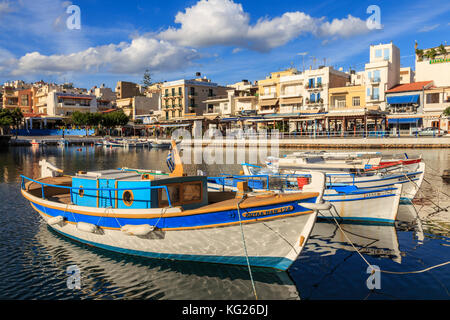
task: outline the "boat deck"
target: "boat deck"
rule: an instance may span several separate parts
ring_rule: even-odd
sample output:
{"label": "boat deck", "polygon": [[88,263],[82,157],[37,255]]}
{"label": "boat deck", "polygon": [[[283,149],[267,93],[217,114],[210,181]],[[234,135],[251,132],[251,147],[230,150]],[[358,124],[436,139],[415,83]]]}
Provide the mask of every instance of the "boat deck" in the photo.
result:
{"label": "boat deck", "polygon": [[[268,191],[267,193],[259,194],[248,197],[240,203],[239,207],[242,208],[258,207],[286,202],[289,201],[298,201],[300,200],[318,196],[318,193],[314,192],[304,192],[284,194],[276,194]],[[225,210],[235,209],[241,199],[236,197],[236,193],[233,191],[227,191],[223,192],[208,192],[208,205],[195,209],[185,210],[186,213],[193,212],[198,213],[214,211],[218,209]],[[71,197],[69,189],[48,186],[44,186],[44,191],[46,200],[67,205],[67,204],[71,204]],[[72,177],[68,176],[63,176],[61,177],[54,177],[39,179],[37,180],[41,182],[58,186],[71,186]],[[28,182],[25,186],[25,191],[36,197],[42,198],[42,188],[40,184],[33,182]]]}

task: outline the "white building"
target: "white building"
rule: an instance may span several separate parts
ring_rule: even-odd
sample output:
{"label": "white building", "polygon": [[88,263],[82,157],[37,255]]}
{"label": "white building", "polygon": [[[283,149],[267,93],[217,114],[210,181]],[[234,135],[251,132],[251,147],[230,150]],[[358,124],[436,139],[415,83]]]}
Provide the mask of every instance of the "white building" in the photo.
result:
{"label": "white building", "polygon": [[305,83],[304,87],[306,91],[303,110],[308,111],[321,112],[328,111],[328,107],[329,103],[328,98],[329,95],[328,88],[343,87],[350,81],[350,75],[342,71],[335,70],[333,67],[326,67],[322,66],[317,69],[309,70],[305,70],[303,74]]}
{"label": "white building", "polygon": [[370,62],[365,65],[365,75],[366,97],[366,105],[374,107],[378,106],[383,112],[386,108],[385,92],[400,83],[400,51],[393,43],[386,44],[372,45],[370,47]]}
{"label": "white building", "polygon": [[48,93],[47,98],[46,109],[46,114],[49,116],[69,116],[76,111],[83,112],[97,112],[97,102],[96,97],[92,95],[82,94],[78,94],[63,92],[52,91]]}
{"label": "white building", "polygon": [[[415,69],[416,82],[433,80],[436,87],[443,87],[450,86],[450,46],[444,46],[447,54],[441,54],[438,47],[434,48],[430,48],[423,50],[424,54],[422,57],[416,54]],[[432,60],[426,56],[427,52],[434,49],[436,55]]]}

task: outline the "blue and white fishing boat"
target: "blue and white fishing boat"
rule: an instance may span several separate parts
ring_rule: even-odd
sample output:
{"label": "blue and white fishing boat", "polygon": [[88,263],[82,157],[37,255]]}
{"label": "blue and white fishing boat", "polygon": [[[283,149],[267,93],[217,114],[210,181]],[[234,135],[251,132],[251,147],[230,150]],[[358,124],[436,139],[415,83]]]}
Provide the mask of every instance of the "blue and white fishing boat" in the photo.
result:
{"label": "blue and white fishing boat", "polygon": [[[367,188],[359,188],[353,185],[339,184],[341,185],[333,185],[327,184],[323,198],[332,205],[332,208],[320,210],[318,218],[327,219],[336,219],[347,222],[390,224],[394,224],[397,215],[402,189],[402,184],[396,184],[389,187]],[[210,191],[231,190],[235,190],[238,183],[245,180],[254,192],[264,192],[271,191],[283,193],[297,192],[303,188],[303,185],[309,181],[311,173],[304,173],[300,175],[260,175],[236,176],[208,177],[208,187]]]}
{"label": "blue and white fishing boat", "polygon": [[208,192],[206,176],[185,176],[180,158],[173,142],[176,166],[170,175],[159,175],[131,170],[111,170],[80,172],[72,176],[61,176],[61,170],[48,165],[46,161],[41,162],[41,178],[33,179],[22,176],[21,193],[52,229],[74,240],[93,246],[117,252],[152,258],[172,259],[275,268],[286,271],[301,253],[315,224],[318,210],[328,206],[322,199],[326,179],[322,173],[312,174],[311,183],[305,186],[302,192],[283,194],[270,193],[254,195],[245,193],[246,183],[239,184],[237,192]]}

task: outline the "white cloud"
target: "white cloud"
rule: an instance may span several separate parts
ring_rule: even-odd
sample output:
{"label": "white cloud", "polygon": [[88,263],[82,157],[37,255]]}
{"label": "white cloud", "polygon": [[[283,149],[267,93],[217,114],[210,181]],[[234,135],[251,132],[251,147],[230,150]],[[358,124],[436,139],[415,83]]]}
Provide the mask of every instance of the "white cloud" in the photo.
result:
{"label": "white cloud", "polygon": [[38,52],[28,53],[16,61],[16,65],[11,74],[16,75],[43,74],[75,72],[89,73],[106,72],[121,74],[127,73],[130,74],[139,73],[146,68],[156,71],[165,70],[173,70],[184,67],[192,63],[193,60],[198,58],[199,54],[194,50],[174,45],[168,42],[152,38],[142,37],[134,38],[130,43],[123,42],[117,45],[113,44],[102,46],[92,47],[82,51],[65,55],[43,55]]}
{"label": "white cloud", "polygon": [[358,18],[348,15],[348,17],[343,19],[333,19],[331,23],[327,22],[323,23],[320,27],[320,34],[323,36],[328,36],[333,37],[337,36],[344,37],[348,37],[366,33],[370,31],[367,27],[366,22]]}
{"label": "white cloud", "polygon": [[439,27],[440,24],[435,24],[433,25],[425,26],[418,30],[418,32],[428,32],[433,30]]}
{"label": "white cloud", "polygon": [[261,18],[254,25],[250,25],[250,17],[243,9],[241,4],[237,4],[231,0],[201,0],[191,7],[185,9],[185,12],[180,12],[176,15],[175,22],[181,25],[180,28],[170,28],[160,33],[159,37],[166,40],[173,41],[183,46],[202,47],[216,45],[235,46],[260,51],[267,51],[285,44],[303,34],[308,33],[321,37],[336,36],[347,37],[369,32],[365,22],[360,19],[350,15],[342,20],[334,19],[331,23],[324,22],[324,18],[316,18],[299,11],[285,13],[281,16],[273,18]]}
{"label": "white cloud", "polygon": [[[88,26],[82,25],[81,32],[73,32],[61,27],[64,21],[63,9],[69,3],[61,0],[45,0],[37,2],[30,0],[23,0],[20,19],[17,24],[21,31],[32,35],[34,40],[41,46],[57,48],[58,54],[45,54],[35,49],[29,50],[21,57],[16,59],[9,56],[8,61],[0,59],[0,65],[12,75],[61,74],[73,72],[88,73],[137,74],[148,68],[154,71],[167,71],[183,69],[201,57],[194,48],[208,47],[217,45],[234,47],[233,54],[245,49],[266,52],[283,45],[303,34],[311,34],[317,37],[336,39],[369,32],[364,21],[351,15],[343,19],[335,19],[330,22],[325,21],[325,18],[316,18],[299,11],[285,13],[280,16],[272,18],[261,18],[251,25],[249,14],[244,11],[242,5],[231,0],[201,0],[183,12],[178,12],[174,20],[181,26],[177,28],[169,28],[157,34],[137,35],[130,41],[100,46],[96,46],[89,43],[87,30],[91,31]],[[13,24],[8,24],[11,33]],[[28,17],[37,17],[34,21]]]}

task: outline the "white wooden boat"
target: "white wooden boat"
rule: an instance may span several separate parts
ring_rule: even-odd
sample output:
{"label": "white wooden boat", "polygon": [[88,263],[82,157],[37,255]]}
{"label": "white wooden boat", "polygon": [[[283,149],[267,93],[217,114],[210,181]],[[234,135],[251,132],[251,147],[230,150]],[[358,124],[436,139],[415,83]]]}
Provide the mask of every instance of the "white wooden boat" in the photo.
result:
{"label": "white wooden boat", "polygon": [[[417,170],[411,171],[404,168],[391,172],[367,171],[361,171],[356,173],[338,172],[334,171],[326,172],[327,182],[328,187],[335,185],[343,185],[341,184],[356,186],[358,189],[373,188],[392,187],[397,184],[402,184],[402,192],[401,197],[402,201],[410,202],[416,195],[419,190],[424,178],[425,170],[425,163],[422,161],[417,164]],[[292,169],[281,169],[275,166],[270,166],[266,168],[259,166],[243,163],[243,171],[245,175],[273,174],[292,175],[295,182],[296,176],[303,174],[306,170]]]}
{"label": "white wooden boat", "polygon": [[[350,185],[332,186],[334,187],[327,186],[323,198],[332,205],[332,208],[321,210],[318,217],[325,219],[331,219],[335,218],[340,221],[351,222],[387,224],[394,224],[397,215],[402,189],[402,184],[397,184],[391,187],[369,188],[364,188],[360,189],[355,186]],[[277,189],[276,183],[270,183],[270,176],[238,176],[208,177],[208,187],[210,191],[232,190],[236,190],[236,186],[239,181],[246,181],[254,192],[262,192],[271,191],[285,193],[298,192],[299,188],[295,182],[289,186],[283,182],[277,186],[282,188]],[[273,178],[280,179],[280,176],[272,176]],[[308,173],[303,173],[303,176],[308,176]]]}
{"label": "white wooden boat", "polygon": [[268,267],[285,270],[294,262],[301,253],[308,239],[316,220],[318,210],[328,205],[322,203],[326,177],[320,173],[314,173],[310,184],[301,192],[280,195],[273,193],[261,195],[245,194],[245,184],[236,192],[208,193],[206,176],[185,176],[178,153],[174,150],[177,167],[168,177],[130,171],[114,170],[83,172],[70,176],[57,176],[61,173],[49,169],[45,162],[41,163],[42,173],[38,180],[22,176],[21,193],[52,229],[72,239],[96,247],[117,252],[153,258],[184,260],[217,263]]}

